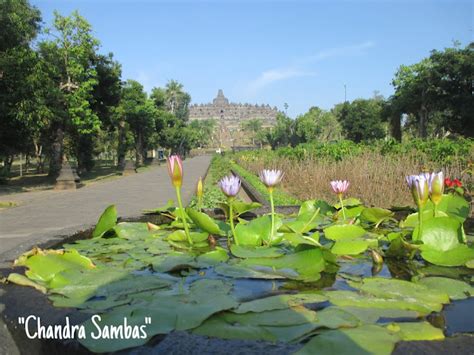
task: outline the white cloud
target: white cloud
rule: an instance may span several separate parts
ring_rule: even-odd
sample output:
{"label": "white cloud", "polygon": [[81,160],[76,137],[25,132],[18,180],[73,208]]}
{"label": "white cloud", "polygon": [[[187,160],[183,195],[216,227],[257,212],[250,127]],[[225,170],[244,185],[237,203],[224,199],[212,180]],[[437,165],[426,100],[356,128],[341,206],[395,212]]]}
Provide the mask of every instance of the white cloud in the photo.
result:
{"label": "white cloud", "polygon": [[375,46],[375,42],[370,41],[365,42],[349,46],[330,48],[319,52],[313,55],[300,58],[294,62],[295,64],[286,67],[271,69],[262,72],[258,77],[247,84],[246,89],[248,95],[254,95],[260,90],[276,82],[299,77],[315,76],[317,74],[314,71],[305,69],[304,67],[312,63],[333,57],[350,56],[359,55],[365,53],[366,50]]}
{"label": "white cloud", "polygon": [[248,91],[254,93],[267,86],[275,82],[289,79],[299,77],[313,76],[316,75],[314,72],[306,71],[295,68],[289,67],[285,68],[273,69],[262,72],[255,80],[251,81],[248,85]]}

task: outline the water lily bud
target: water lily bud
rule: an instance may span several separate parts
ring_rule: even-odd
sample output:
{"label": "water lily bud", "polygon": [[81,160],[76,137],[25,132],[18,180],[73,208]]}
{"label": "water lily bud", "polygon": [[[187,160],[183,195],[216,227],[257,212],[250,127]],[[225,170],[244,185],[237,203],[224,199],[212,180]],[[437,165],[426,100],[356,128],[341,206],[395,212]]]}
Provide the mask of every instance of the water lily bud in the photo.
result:
{"label": "water lily bud", "polygon": [[436,205],[441,201],[444,191],[444,176],[443,172],[438,172],[440,173],[432,173],[430,177],[430,197],[432,202]]}
{"label": "water lily bud", "polygon": [[172,181],[173,186],[178,187],[182,187],[183,171],[182,161],[181,158],[177,155],[171,155],[167,160],[168,173]]}
{"label": "water lily bud", "polygon": [[407,184],[411,190],[414,200],[418,207],[424,207],[429,199],[429,182],[426,178],[424,173],[419,175],[411,175],[406,177]]}
{"label": "water lily bud", "polygon": [[421,206],[425,206],[429,198],[429,186],[428,181],[424,176],[420,176],[418,180],[417,187],[418,195],[420,200],[420,204]]}
{"label": "water lily bud", "polygon": [[373,263],[378,264],[383,264],[383,257],[376,251],[372,249],[371,251],[371,255],[372,257]]}
{"label": "water lily bud", "polygon": [[268,189],[273,189],[273,187],[280,183],[283,177],[284,173],[280,170],[268,170],[264,169],[259,173],[259,177],[260,179],[265,185]]}
{"label": "water lily bud", "polygon": [[345,180],[335,180],[330,182],[332,188],[334,192],[335,193],[339,195],[339,194],[343,194],[347,191],[350,184],[349,181]]}
{"label": "water lily bud", "polygon": [[218,183],[219,186],[224,194],[228,197],[235,197],[239,193],[241,185],[241,182],[239,178],[233,175],[229,175],[222,178]]}
{"label": "water lily bud", "polygon": [[203,195],[203,184],[202,177],[200,177],[197,184],[196,192],[196,196],[199,198],[201,198]]}

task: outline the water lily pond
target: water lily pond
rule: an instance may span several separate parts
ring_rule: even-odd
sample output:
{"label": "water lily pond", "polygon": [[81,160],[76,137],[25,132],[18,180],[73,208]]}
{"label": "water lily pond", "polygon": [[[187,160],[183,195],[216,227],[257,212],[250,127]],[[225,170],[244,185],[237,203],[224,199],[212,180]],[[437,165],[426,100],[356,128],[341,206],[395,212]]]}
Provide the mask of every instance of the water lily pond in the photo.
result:
{"label": "water lily pond", "polygon": [[[91,237],[64,245],[60,249],[48,250],[34,249],[20,256],[14,264],[25,268],[25,273],[11,273],[6,281],[35,288],[46,295],[56,308],[69,307],[90,315],[100,314],[100,320],[87,319],[82,325],[89,333],[100,327],[116,330],[105,333],[98,340],[91,337],[78,338],[79,342],[91,352],[112,352],[144,345],[155,336],[181,330],[207,337],[297,344],[297,354],[348,354],[361,353],[390,354],[401,341],[439,341],[456,334],[474,332],[474,324],[466,323],[466,315],[473,312],[474,250],[471,237],[464,227],[469,214],[469,205],[461,192],[456,190],[443,194],[443,185],[437,186],[436,177],[443,183],[442,173],[431,175],[431,180],[420,175],[408,179],[419,212],[407,210],[397,211],[365,206],[356,198],[342,198],[349,186],[348,181],[333,181],[331,185],[338,198],[336,205],[320,200],[309,200],[294,208],[294,213],[279,213],[273,204],[272,189],[283,177],[282,171],[264,171],[260,176],[270,193],[270,211],[252,214],[261,204],[236,200],[241,181],[235,175],[223,179],[219,184],[228,201],[220,206],[222,219],[212,211],[201,211],[199,200],[196,208],[184,208],[180,196],[182,173],[181,161],[176,157],[169,170],[177,194],[178,208],[172,201],[166,206],[148,212],[150,220],[159,218],[160,222],[118,222],[116,206],[109,206],[100,217]],[[138,336],[124,337],[125,322]],[[202,184],[197,196],[202,195]]]}

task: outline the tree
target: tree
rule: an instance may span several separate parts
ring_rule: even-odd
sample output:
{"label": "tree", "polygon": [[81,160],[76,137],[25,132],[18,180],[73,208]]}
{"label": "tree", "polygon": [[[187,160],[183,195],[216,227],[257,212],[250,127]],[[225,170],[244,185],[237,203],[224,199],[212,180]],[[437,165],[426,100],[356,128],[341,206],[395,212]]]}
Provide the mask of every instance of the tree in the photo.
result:
{"label": "tree", "polygon": [[13,160],[13,155],[22,152],[28,152],[31,146],[31,137],[40,129],[42,120],[40,118],[44,110],[39,93],[44,86],[41,82],[42,78],[38,57],[31,47],[31,42],[36,36],[40,28],[41,15],[39,11],[24,0],[1,0],[0,5],[0,62],[0,156],[4,161],[7,175]]}
{"label": "tree", "polygon": [[255,118],[254,119],[250,119],[246,121],[242,122],[241,126],[242,130],[249,132],[251,135],[252,145],[255,146],[255,140],[257,135],[262,129],[263,123],[261,119]]}
{"label": "tree", "polygon": [[194,120],[190,122],[189,127],[196,135],[197,143],[198,147],[207,147],[213,144],[214,139],[213,134],[214,136],[214,132],[217,122],[215,119],[206,119],[204,120]]}
{"label": "tree", "polygon": [[295,129],[295,121],[289,118],[286,114],[278,113],[276,117],[276,124],[271,130],[267,132],[267,141],[273,149],[284,146],[292,145],[293,146],[297,144],[296,140]]}
{"label": "tree", "polygon": [[70,136],[89,135],[97,133],[100,127],[100,121],[97,114],[92,108],[93,94],[94,88],[97,84],[97,73],[93,65],[93,61],[99,42],[92,36],[90,24],[75,11],[69,17],[64,17],[55,11],[54,16],[53,29],[47,32],[53,39],[40,43],[41,54],[48,66],[49,77],[55,81],[59,99],[56,103],[62,112],[51,126],[53,139],[50,166],[50,175],[55,175],[59,170],[64,152],[64,138],[65,134]]}
{"label": "tree", "polygon": [[183,85],[173,79],[167,83],[165,90],[165,102],[167,110],[173,114],[179,119],[183,121],[187,121],[189,116],[189,104],[191,101],[191,96],[187,93],[183,91]]}
{"label": "tree", "polygon": [[383,101],[377,98],[372,99],[357,99],[350,103],[346,102],[341,105],[337,106],[335,111],[338,119],[342,127],[345,137],[356,142],[367,141],[367,140],[383,138],[385,135],[384,125],[382,121],[382,109]]}
{"label": "tree", "polygon": [[143,164],[147,149],[150,148],[150,140],[155,132],[155,121],[158,115],[157,110],[152,100],[148,99],[143,87],[140,83],[134,80],[127,80],[122,89],[122,95],[119,112],[123,115],[124,120],[128,126],[134,139],[134,147],[136,159],[136,165],[139,166]]}
{"label": "tree", "polygon": [[326,142],[341,139],[341,127],[335,115],[331,112],[325,111],[317,107],[311,107],[307,113],[296,118],[295,127],[295,132],[299,142],[303,143],[306,142],[317,141]]}

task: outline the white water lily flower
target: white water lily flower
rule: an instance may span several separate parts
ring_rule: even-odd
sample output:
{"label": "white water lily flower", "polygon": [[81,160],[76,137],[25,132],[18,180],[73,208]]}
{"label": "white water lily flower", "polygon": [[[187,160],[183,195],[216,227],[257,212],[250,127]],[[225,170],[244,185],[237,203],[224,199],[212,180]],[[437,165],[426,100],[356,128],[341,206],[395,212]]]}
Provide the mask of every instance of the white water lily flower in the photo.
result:
{"label": "white water lily flower", "polygon": [[268,170],[264,169],[259,173],[259,177],[261,181],[265,184],[266,187],[271,188],[275,186],[280,183],[284,175],[284,173],[280,170]]}
{"label": "white water lily flower", "polygon": [[236,197],[239,192],[241,186],[241,182],[239,178],[233,175],[229,175],[222,178],[218,183],[218,185],[221,189],[224,194],[228,197]]}

